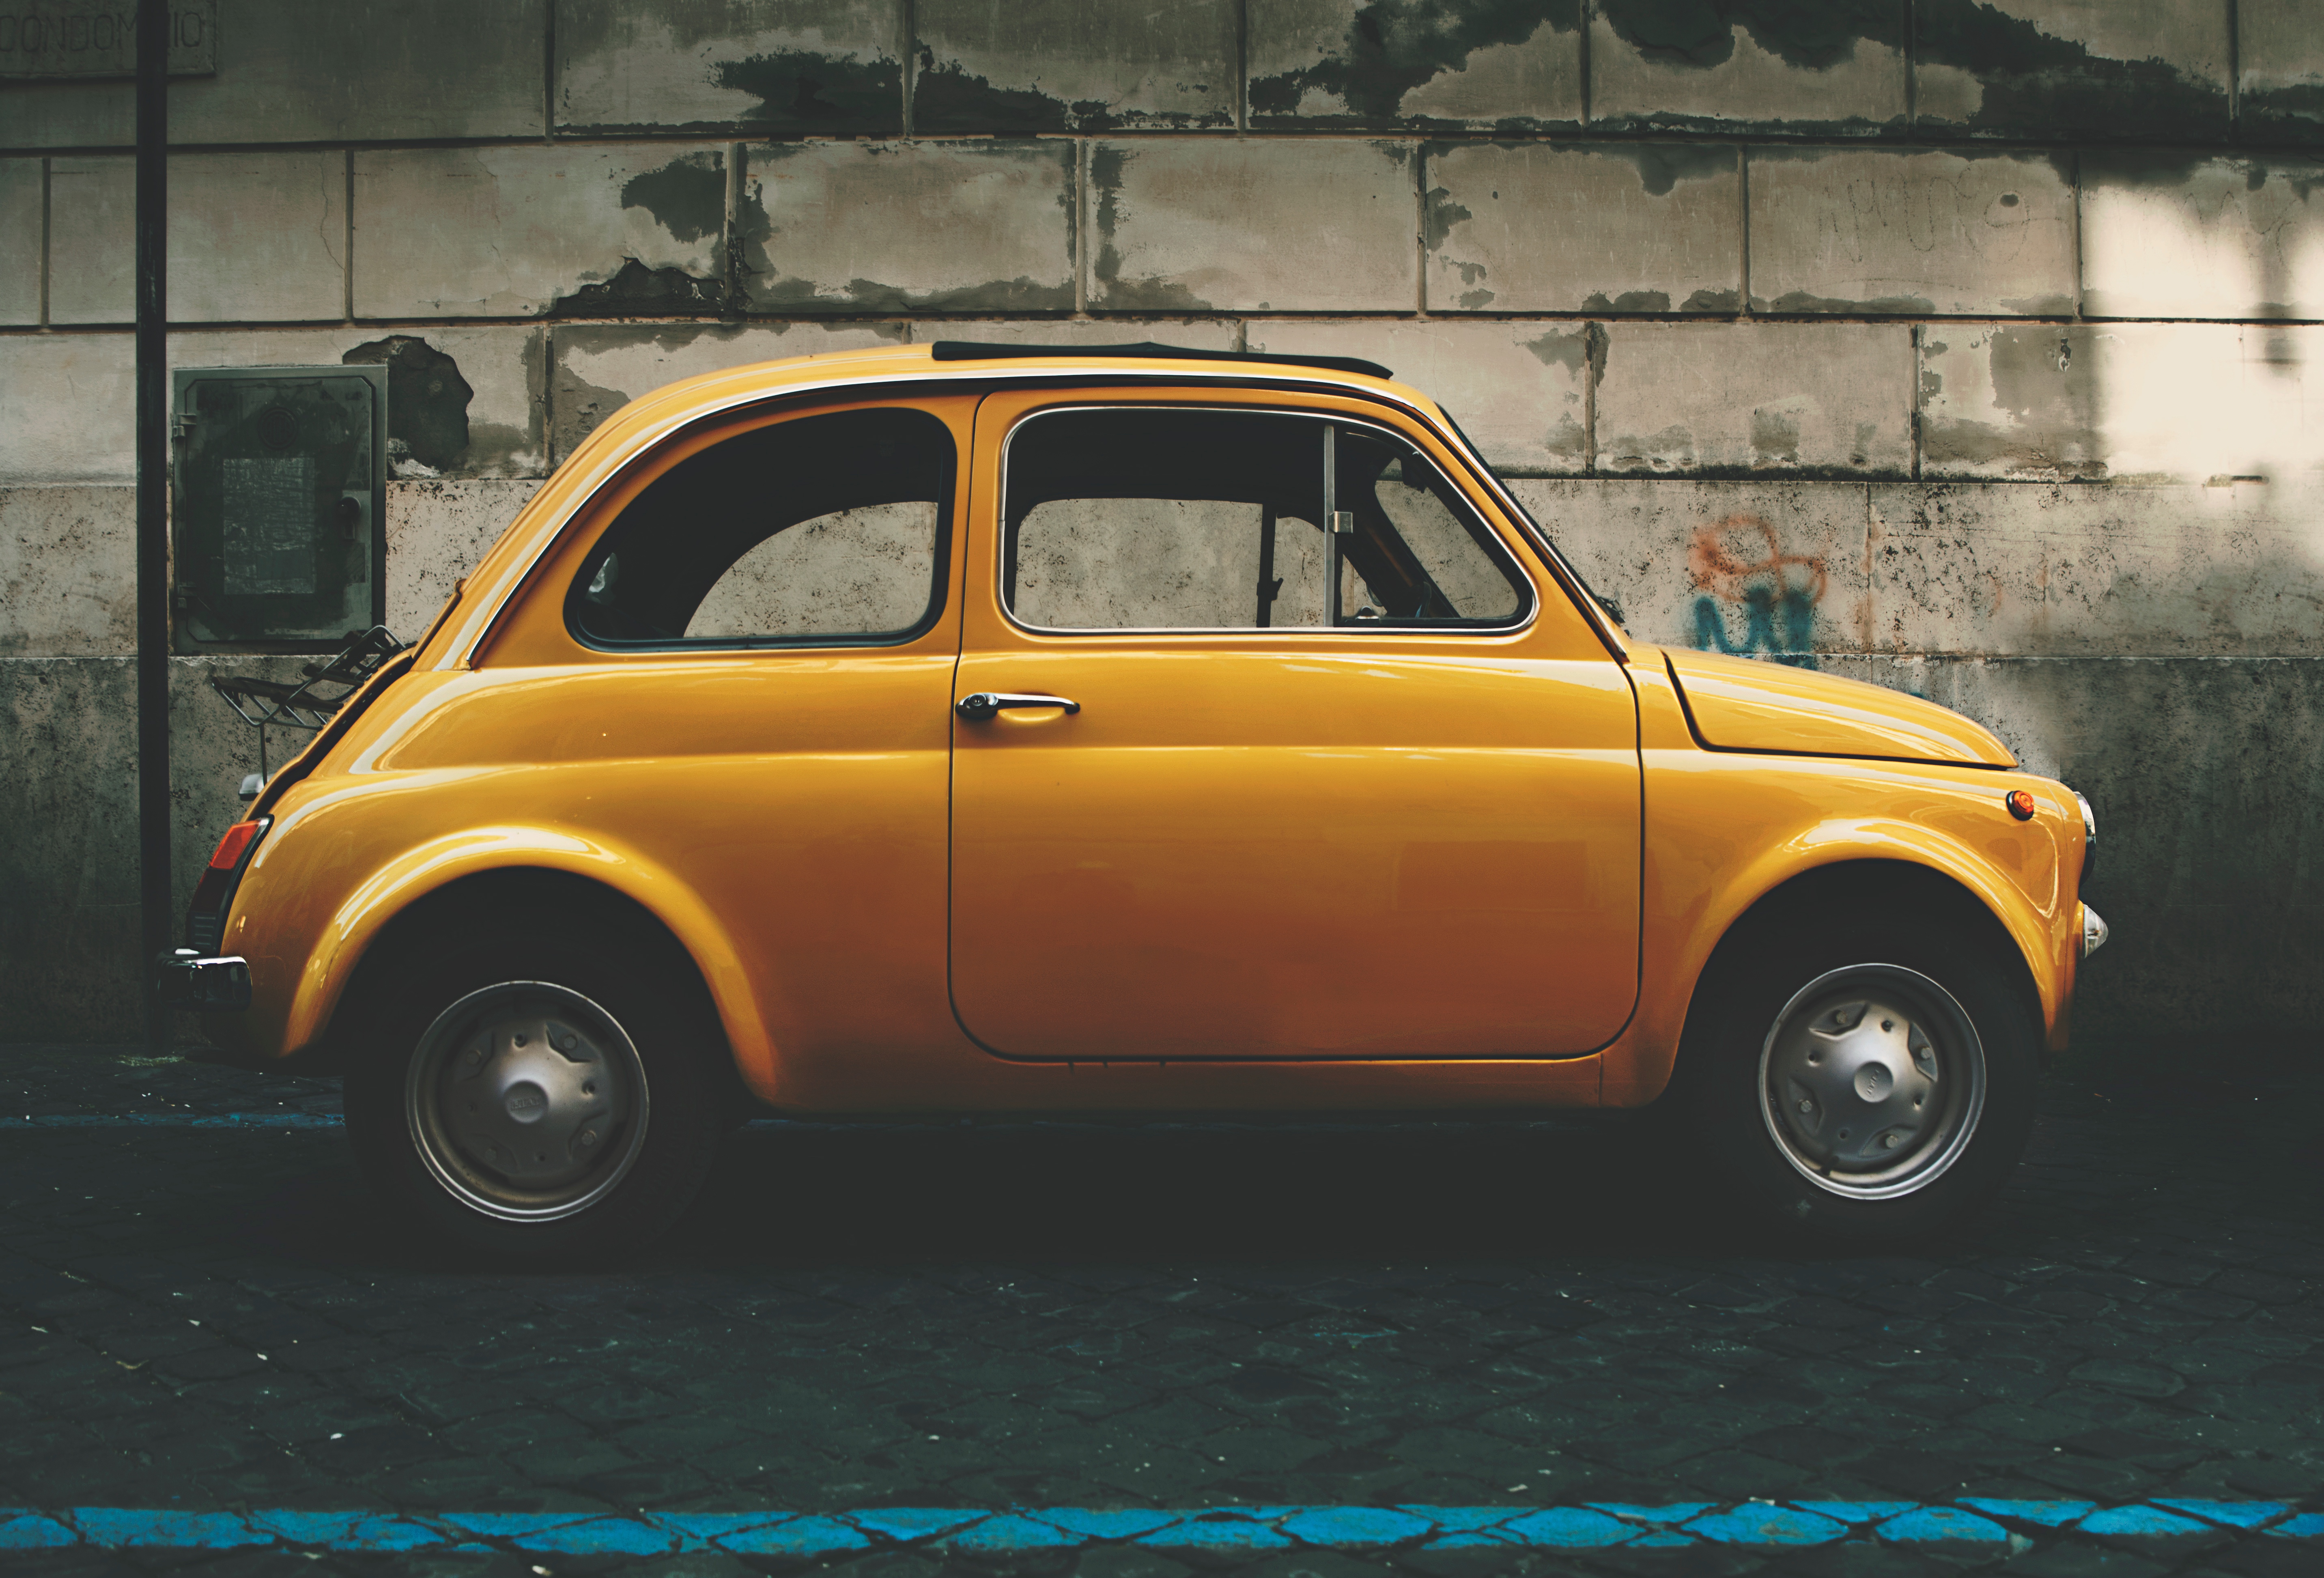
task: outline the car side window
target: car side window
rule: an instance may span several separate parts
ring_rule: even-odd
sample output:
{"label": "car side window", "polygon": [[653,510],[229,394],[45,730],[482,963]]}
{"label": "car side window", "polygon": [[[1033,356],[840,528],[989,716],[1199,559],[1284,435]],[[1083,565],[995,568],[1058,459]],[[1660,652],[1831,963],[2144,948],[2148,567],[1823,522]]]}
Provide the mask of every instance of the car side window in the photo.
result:
{"label": "car side window", "polygon": [[908,408],[879,408],[808,416],[753,429],[722,441],[673,466],[630,503],[588,556],[567,596],[568,623],[583,640],[599,646],[765,646],[792,644],[889,644],[910,639],[932,623],[940,607],[940,572],[954,485],[956,447],[948,428],[931,413]]}
{"label": "car side window", "polygon": [[1502,628],[1529,610],[1530,588],[1503,548],[1436,466],[1404,440],[1373,426],[1280,412],[1133,408],[1038,413],[1011,433],[1006,457],[1003,601],[1018,621],[1052,630],[1325,628],[1364,625],[1414,628]]}

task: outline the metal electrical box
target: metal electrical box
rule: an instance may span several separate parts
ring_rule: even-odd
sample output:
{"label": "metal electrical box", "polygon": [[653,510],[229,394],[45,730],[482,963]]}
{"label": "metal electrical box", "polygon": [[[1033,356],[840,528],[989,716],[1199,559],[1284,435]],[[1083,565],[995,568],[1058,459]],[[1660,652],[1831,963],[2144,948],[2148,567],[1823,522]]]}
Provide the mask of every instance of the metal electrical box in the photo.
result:
{"label": "metal electrical box", "polygon": [[290,651],[337,649],[349,632],[383,623],[387,370],[383,365],[173,370],[173,604],[178,650],[191,652],[233,647]]}

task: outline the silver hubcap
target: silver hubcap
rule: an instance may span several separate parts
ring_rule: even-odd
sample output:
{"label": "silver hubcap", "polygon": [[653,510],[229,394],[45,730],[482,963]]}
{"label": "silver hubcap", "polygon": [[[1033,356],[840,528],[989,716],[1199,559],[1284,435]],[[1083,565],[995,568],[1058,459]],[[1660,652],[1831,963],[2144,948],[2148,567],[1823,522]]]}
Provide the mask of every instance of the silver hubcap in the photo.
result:
{"label": "silver hubcap", "polygon": [[619,1024],[594,1001],[564,986],[517,981],[484,988],[451,1005],[426,1031],[409,1069],[405,1103],[411,1137],[427,1167],[446,1189],[474,1209],[507,1220],[544,1221],[572,1215],[605,1195],[625,1175],[641,1149],[649,1114],[648,1089],[635,1047]]}
{"label": "silver hubcap", "polygon": [[1892,1198],[1926,1187],[1952,1166],[1966,1149],[1981,1113],[1986,1092],[1985,1059],[1974,1026],[1953,996],[1928,977],[1897,965],[1859,964],[1828,973],[1807,984],[1783,1010],[1765,1042],[1760,1068],[1760,1103],[1768,1132],[1792,1166],[1816,1186],[1837,1195],[1864,1199]]}

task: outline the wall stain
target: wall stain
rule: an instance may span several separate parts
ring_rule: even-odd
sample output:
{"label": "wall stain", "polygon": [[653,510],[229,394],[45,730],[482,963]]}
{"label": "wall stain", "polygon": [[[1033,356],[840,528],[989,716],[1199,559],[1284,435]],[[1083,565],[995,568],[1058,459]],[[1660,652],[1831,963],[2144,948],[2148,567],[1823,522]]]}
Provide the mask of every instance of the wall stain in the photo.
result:
{"label": "wall stain", "polygon": [[985,77],[969,74],[957,59],[939,66],[930,47],[921,44],[913,90],[914,129],[921,133],[974,133],[1029,134],[1108,129],[1116,124],[1101,100],[1069,104],[1035,89],[997,87]]}
{"label": "wall stain", "polygon": [[1020,276],[943,291],[921,291],[864,278],[850,279],[845,298],[850,306],[886,311],[921,310],[979,310],[1050,312],[1072,309],[1072,287]]}
{"label": "wall stain", "polygon": [[835,56],[810,51],[783,49],[717,63],[712,79],[721,88],[751,95],[760,101],[758,109],[741,118],[749,129],[779,133],[854,136],[892,134],[900,132],[901,64],[891,57]]}
{"label": "wall stain", "polygon": [[[1923,461],[1932,466],[1995,469],[2009,476],[2095,482],[2109,475],[2100,418],[2101,379],[2095,372],[2097,341],[2090,331],[2027,325],[1988,330],[1986,346],[1994,404],[2013,420],[2005,425],[1932,412],[1923,422]],[[1941,388],[1941,381],[1924,370],[1922,383],[1924,406]],[[1923,353],[1931,360],[1947,351],[1944,343],[1931,342]]]}
{"label": "wall stain", "polygon": [[999,86],[984,76],[973,74],[957,59],[939,63],[931,46],[920,42],[913,90],[914,127],[921,134],[1025,134],[1062,132],[1105,132],[1132,125],[1174,129],[1214,129],[1232,125],[1232,113],[1223,108],[1198,115],[1146,110],[1125,113],[1103,98],[1065,100],[1034,88]]}
{"label": "wall stain", "polygon": [[1108,308],[1196,313],[1211,311],[1211,303],[1197,297],[1181,282],[1153,277],[1122,280],[1120,254],[1113,242],[1122,216],[1120,199],[1122,180],[1131,151],[1120,147],[1102,145],[1093,148],[1090,157],[1091,183],[1098,198],[1093,207],[1093,222],[1098,244],[1092,263],[1093,296]]}
{"label": "wall stain", "polygon": [[2256,130],[2288,140],[2310,144],[2324,143],[2324,84],[2297,84],[2263,88],[2246,88],[2238,96],[2237,117],[2246,132]]}
{"label": "wall stain", "polygon": [[[1577,153],[1627,161],[1637,171],[1644,192],[1652,197],[1667,197],[1681,180],[1734,180],[1738,155],[1731,147],[1700,148],[1669,145],[1610,146],[1600,144],[1497,143],[1489,145],[1501,152],[1529,155],[1538,148],[1554,156]],[[1476,218],[1471,208],[1455,199],[1451,188],[1440,186],[1428,189],[1423,211],[1425,245],[1436,263],[1457,272],[1468,291],[1457,299],[1462,310],[1481,310],[1497,299],[1495,291],[1480,288],[1487,273],[1486,266],[1441,255],[1457,226]],[[1603,291],[1589,293],[1581,303],[1583,310],[1629,313],[1668,313],[1672,309],[1669,292],[1643,288],[1610,295]],[[1685,311],[1736,311],[1740,307],[1738,291],[1698,290],[1689,298]],[[1426,150],[1434,157],[1460,145],[1443,144]],[[1498,204],[1502,191],[1487,188],[1489,196],[1479,200]]]}
{"label": "wall stain", "polygon": [[1970,73],[1982,87],[1982,104],[1966,124],[1969,132],[2010,134],[2096,133],[2152,137],[2172,135],[2223,139],[2229,130],[2226,86],[2195,80],[2164,60],[2118,60],[2096,55],[2084,44],[2046,34],[2037,24],[1974,0],[1919,0],[1915,13],[1916,51],[1923,65],[1949,66]]}
{"label": "wall stain", "polygon": [[1443,245],[1454,226],[1471,219],[1474,216],[1469,208],[1453,200],[1449,188],[1439,186],[1427,190],[1424,209],[1424,234],[1425,248],[1434,253]]}
{"label": "wall stain", "polygon": [[524,371],[530,424],[522,429],[502,423],[469,420],[468,448],[462,474],[474,476],[538,476],[545,475],[544,457],[545,436],[541,429],[547,401],[549,340],[545,332],[537,331],[526,336],[521,358]]}
{"label": "wall stain", "polygon": [[556,381],[552,429],[557,461],[562,463],[601,424],[629,402],[632,397],[627,392],[595,385],[576,374],[569,361],[560,357]]}
{"label": "wall stain", "polygon": [[[724,306],[728,293],[725,281],[694,275],[674,265],[650,269],[637,258],[626,258],[610,279],[584,284],[550,302],[547,315],[553,318],[715,313]],[[725,228],[725,167],[722,152],[698,152],[681,156],[658,169],[638,174],[623,183],[621,194],[623,209],[642,209],[678,242],[698,242],[720,236]]]}
{"label": "wall stain", "polygon": [[1589,151],[1600,156],[1628,160],[1637,170],[1643,189],[1651,197],[1669,196],[1678,182],[1735,179],[1738,155],[1732,147],[1674,144],[1638,144],[1628,146],[1592,145]]}
{"label": "wall stain", "polygon": [[354,346],[341,355],[342,365],[385,365],[388,377],[388,450],[391,472],[397,475],[434,475],[454,471],[467,457],[472,438],[467,411],[475,392],[461,374],[455,359],[414,336],[393,335]]}
{"label": "wall stain", "polygon": [[1750,440],[1754,466],[1773,463],[1789,466],[1799,464],[1800,426],[1796,414],[1781,409],[1762,407],[1752,411]]}
{"label": "wall stain", "polygon": [[[1747,656],[1763,654],[1793,667],[1817,668],[1812,648],[1816,609],[1828,591],[1828,575],[1821,557],[1785,553],[1777,528],[1759,515],[1740,512],[1694,530],[1688,551],[1688,577],[1696,593],[1689,643],[1697,650]],[[1739,639],[1731,633],[1730,611],[1742,612],[1744,629]]]}
{"label": "wall stain", "polygon": [[1650,61],[1673,67],[1708,70],[1725,64],[1734,56],[1736,29],[1748,31],[1757,47],[1796,68],[1823,70],[1853,60],[1859,39],[1901,50],[1904,45],[1905,9],[1899,0],[1826,0],[1804,5],[1799,0],[1599,0],[1599,8],[1617,35]]}
{"label": "wall stain", "polygon": [[1545,365],[1563,367],[1577,375],[1582,374],[1593,351],[1589,328],[1595,326],[1585,326],[1584,332],[1580,335],[1563,328],[1554,330],[1536,338],[1521,342],[1523,347]]}
{"label": "wall stain", "polygon": [[609,280],[583,285],[551,302],[547,315],[552,318],[594,318],[640,315],[714,314],[723,309],[728,294],[724,280],[695,276],[674,265],[651,269],[632,257]]}
{"label": "wall stain", "polygon": [[[831,281],[796,274],[775,254],[782,249],[773,209],[780,185],[771,180],[755,181],[741,206],[730,248],[736,283],[735,306],[752,310],[945,310],[1056,313],[1073,310],[1074,190],[1069,175],[1072,145],[1056,142],[1023,144],[988,142],[950,145],[964,159],[1038,167],[1051,160],[1059,177],[1053,200],[1066,222],[1056,276],[1045,281],[1024,274],[937,290],[918,290],[868,277],[852,278],[843,289]],[[912,216],[922,226],[945,225],[942,209],[930,213],[930,182],[916,179],[911,144],[860,143],[849,158],[862,160],[842,189],[858,205],[886,202]],[[776,143],[752,147],[754,163],[770,168],[791,158],[814,155],[817,144]],[[972,232],[952,245],[975,247],[983,240]],[[902,257],[908,245],[886,249]]]}
{"label": "wall stain", "polygon": [[[2165,60],[2111,60],[1980,0],[1919,0],[1913,12],[1914,49],[1923,67],[1951,67],[1976,79],[1982,104],[1963,125],[1973,134],[2011,135],[2107,134],[2222,139],[2228,132],[2226,86],[2195,79]],[[1858,42],[1904,48],[1905,10],[1900,0],[1837,0],[1812,6],[1794,0],[1601,0],[1600,8],[1616,35],[1646,60],[1682,70],[1712,70],[1733,58],[1736,30],[1748,31],[1757,46],[1801,69],[1828,69],[1853,57]],[[1711,129],[1715,124],[1697,115],[1650,115],[1622,118],[1637,125]],[[1875,129],[1858,117],[1843,122],[1786,121],[1790,128]],[[2316,114],[2324,115],[2324,88],[2313,91]],[[2249,117],[2260,95],[2246,96],[2243,112]],[[2309,124],[2302,140],[2313,140],[2324,127]],[[1924,91],[1922,116],[1935,123]]]}
{"label": "wall stain", "polygon": [[[1773,300],[1754,297],[1755,310],[1784,313],[1841,313],[1845,314],[1932,315],[1938,310],[1931,299],[1920,296],[1898,295],[1857,300],[1826,298],[1806,291],[1793,291]],[[2060,310],[2059,304],[2052,303],[2043,309],[2052,312]]]}
{"label": "wall stain", "polygon": [[622,208],[643,208],[678,240],[688,243],[717,235],[724,226],[726,174],[722,152],[699,152],[681,156],[659,169],[634,176],[622,186]]}
{"label": "wall stain", "polygon": [[[1355,12],[1338,53],[1328,54],[1311,66],[1250,80],[1248,96],[1253,115],[1275,119],[1296,116],[1303,125],[1319,125],[1408,121],[1416,125],[1454,125],[1430,117],[1401,117],[1403,97],[1442,74],[1465,69],[1471,51],[1493,45],[1522,44],[1545,25],[1559,32],[1578,32],[1581,23],[1579,0],[1374,0]],[[1311,90],[1334,95],[1349,106],[1345,115],[1302,115],[1299,106]],[[1524,129],[1522,119],[1510,129]]]}
{"label": "wall stain", "polygon": [[1628,313],[1667,313],[1671,309],[1669,293],[1660,291],[1633,291],[1622,292],[1609,299],[1603,291],[1594,292],[1584,298],[1582,307],[1586,310]]}

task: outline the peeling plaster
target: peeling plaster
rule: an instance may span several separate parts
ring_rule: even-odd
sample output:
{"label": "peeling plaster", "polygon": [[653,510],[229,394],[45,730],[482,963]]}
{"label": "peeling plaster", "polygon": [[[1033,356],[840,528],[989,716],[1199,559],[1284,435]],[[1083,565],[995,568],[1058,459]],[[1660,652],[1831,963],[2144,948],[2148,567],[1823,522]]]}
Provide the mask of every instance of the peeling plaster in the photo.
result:
{"label": "peeling plaster", "polygon": [[592,318],[635,315],[681,315],[715,313],[722,309],[727,292],[724,281],[694,275],[672,264],[652,270],[635,259],[627,259],[608,280],[586,283],[552,300],[548,316],[558,318]]}
{"label": "peeling plaster", "polygon": [[467,410],[475,393],[452,357],[429,346],[422,337],[396,335],[353,346],[340,356],[342,365],[384,365],[388,371],[389,460],[394,475],[435,476],[457,466],[466,457],[470,440]]}

